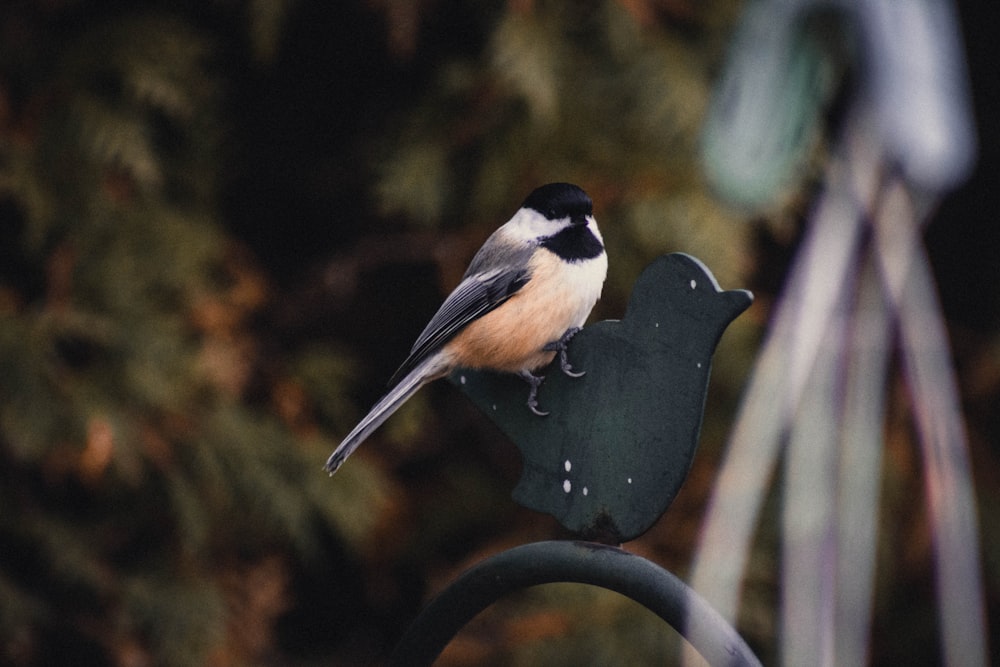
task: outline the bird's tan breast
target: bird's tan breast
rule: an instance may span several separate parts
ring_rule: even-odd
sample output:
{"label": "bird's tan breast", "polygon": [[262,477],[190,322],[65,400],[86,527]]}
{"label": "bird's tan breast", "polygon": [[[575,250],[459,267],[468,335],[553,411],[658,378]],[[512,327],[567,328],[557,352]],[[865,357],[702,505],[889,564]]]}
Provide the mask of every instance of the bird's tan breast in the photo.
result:
{"label": "bird's tan breast", "polygon": [[541,251],[534,256],[530,265],[532,271],[531,278],[525,286],[499,307],[471,323],[447,345],[460,367],[487,368],[508,372],[536,369],[552,361],[554,353],[541,350],[546,344],[558,340],[569,328],[582,326],[600,294],[606,270],[606,259],[601,257],[597,265],[586,267],[565,262],[552,253]]}

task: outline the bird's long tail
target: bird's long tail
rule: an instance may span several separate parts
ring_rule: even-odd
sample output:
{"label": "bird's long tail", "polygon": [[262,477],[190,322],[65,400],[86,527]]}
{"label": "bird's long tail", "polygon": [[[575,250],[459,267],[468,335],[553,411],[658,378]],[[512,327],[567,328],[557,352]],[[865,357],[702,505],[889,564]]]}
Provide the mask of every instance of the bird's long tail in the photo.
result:
{"label": "bird's long tail", "polygon": [[332,475],[369,435],[383,423],[408,399],[425,384],[445,374],[449,368],[440,355],[433,355],[415,368],[400,380],[386,395],[381,398],[369,412],[344,439],[327,460],[324,468]]}

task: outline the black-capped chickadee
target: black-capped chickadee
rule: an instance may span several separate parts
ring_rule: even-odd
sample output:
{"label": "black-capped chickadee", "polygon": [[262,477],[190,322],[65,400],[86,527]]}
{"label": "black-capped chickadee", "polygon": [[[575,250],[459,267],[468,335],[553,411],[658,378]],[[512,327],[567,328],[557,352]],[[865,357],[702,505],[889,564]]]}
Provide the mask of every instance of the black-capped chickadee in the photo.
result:
{"label": "black-capped chickadee", "polygon": [[422,386],[461,367],[516,373],[531,385],[527,405],[535,414],[546,415],[537,406],[537,390],[544,378],[533,372],[549,364],[558,352],[564,373],[577,377],[566,357],[566,344],[582,326],[600,296],[607,271],[607,258],[600,232],[592,214],[592,200],[579,186],[563,183],[552,183],[533,190],[513,217],[493,233],[474,256],[458,287],[450,294],[413,345],[410,354],[389,382],[390,390],[352,430],[328,459],[324,468],[332,475],[364,440]]}

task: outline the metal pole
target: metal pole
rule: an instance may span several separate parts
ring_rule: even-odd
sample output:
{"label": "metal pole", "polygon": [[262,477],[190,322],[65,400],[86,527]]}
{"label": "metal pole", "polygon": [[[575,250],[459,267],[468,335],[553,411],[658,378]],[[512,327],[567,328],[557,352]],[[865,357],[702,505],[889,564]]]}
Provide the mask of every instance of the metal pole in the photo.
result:
{"label": "metal pole", "polygon": [[737,632],[695,592],[677,577],[652,562],[616,547],[587,542],[548,541],[524,545],[497,554],[470,568],[430,603],[407,630],[390,658],[389,665],[413,667],[431,665],[455,634],[477,614],[508,593],[535,585],[560,582],[580,583],[602,587],[622,594],[650,609],[679,632],[713,666],[761,665],[759,661]]}

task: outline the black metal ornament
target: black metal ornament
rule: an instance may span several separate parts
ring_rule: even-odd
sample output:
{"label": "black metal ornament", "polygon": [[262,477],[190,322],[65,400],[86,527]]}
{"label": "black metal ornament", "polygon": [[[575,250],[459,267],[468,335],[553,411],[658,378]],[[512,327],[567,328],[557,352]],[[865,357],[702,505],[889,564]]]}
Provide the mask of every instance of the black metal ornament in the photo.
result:
{"label": "black metal ornament", "polygon": [[725,328],[752,303],[752,294],[745,290],[722,290],[709,269],[693,256],[677,253],[660,257],[647,267],[637,281],[623,320],[602,321],[585,328],[570,341],[568,352],[573,369],[586,371],[582,378],[568,378],[555,362],[544,371],[546,378],[538,394],[540,408],[551,413],[541,418],[525,407],[526,387],[521,379],[507,375],[462,369],[449,378],[513,440],[523,455],[523,475],[512,496],[523,506],[555,516],[565,527],[586,539],[615,544],[639,537],[663,514],[678,492],[690,468],[698,440],[711,366],[711,357]]}

